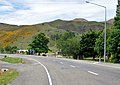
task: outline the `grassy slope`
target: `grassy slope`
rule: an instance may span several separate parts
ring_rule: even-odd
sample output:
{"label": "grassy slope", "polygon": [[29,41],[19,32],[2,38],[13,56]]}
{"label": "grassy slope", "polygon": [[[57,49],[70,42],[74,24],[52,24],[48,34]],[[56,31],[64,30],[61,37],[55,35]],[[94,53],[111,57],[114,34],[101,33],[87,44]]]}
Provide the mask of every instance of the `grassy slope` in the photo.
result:
{"label": "grassy slope", "polygon": [[[73,21],[66,21],[60,20],[56,20],[52,22],[50,22],[39,24],[34,25],[20,26],[16,26],[10,25],[0,24],[0,44],[4,47],[8,45],[17,45],[19,49],[20,48],[24,49],[28,48],[28,44],[31,42],[32,42],[33,37],[38,34],[42,32],[46,34],[48,38],[49,36],[49,39],[51,35],[60,34],[64,33],[66,30],[70,30],[80,34],[88,30],[92,29],[96,30],[100,30],[104,28],[104,24],[103,23],[95,22],[89,22]],[[49,46],[54,49],[55,43],[56,42],[50,39],[50,41]],[[109,24],[108,26],[110,26]]]}

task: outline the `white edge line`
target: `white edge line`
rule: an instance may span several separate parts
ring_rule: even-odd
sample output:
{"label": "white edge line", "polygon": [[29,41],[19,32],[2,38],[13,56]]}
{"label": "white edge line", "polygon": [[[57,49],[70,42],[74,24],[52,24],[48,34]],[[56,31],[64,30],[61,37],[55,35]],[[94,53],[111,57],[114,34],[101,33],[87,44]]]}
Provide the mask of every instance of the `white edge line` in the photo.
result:
{"label": "white edge line", "polygon": [[77,66],[69,65],[74,68]]}
{"label": "white edge line", "polygon": [[97,76],[98,75],[100,75],[96,73],[91,71],[89,71],[87,72]]}
{"label": "white edge line", "polygon": [[120,67],[115,66],[103,65],[98,63],[97,65],[96,63],[96,65],[108,67],[112,68],[116,68],[120,69]]}
{"label": "white edge line", "polygon": [[38,62],[45,70],[47,74],[49,82],[49,85],[53,85],[52,82],[52,80],[49,72],[45,65],[44,65],[38,61],[34,59],[30,58],[26,58],[37,62]]}
{"label": "white edge line", "polygon": [[39,62],[44,68],[46,71],[48,76],[49,82],[50,85],[52,85],[52,82],[51,77],[49,73],[47,68],[45,67],[47,66],[45,66]]}

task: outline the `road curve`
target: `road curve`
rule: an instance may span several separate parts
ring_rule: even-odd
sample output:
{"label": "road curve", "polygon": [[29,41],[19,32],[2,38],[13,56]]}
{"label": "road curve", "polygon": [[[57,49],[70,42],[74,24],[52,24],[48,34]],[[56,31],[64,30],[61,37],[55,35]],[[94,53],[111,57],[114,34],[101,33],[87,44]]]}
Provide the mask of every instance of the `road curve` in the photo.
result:
{"label": "road curve", "polygon": [[14,81],[9,85],[50,85],[50,83],[48,77],[48,76],[45,70],[40,63],[41,63],[45,66],[48,71],[51,78],[52,85],[119,85],[120,83],[120,65],[107,64],[103,63],[96,63],[85,61],[78,61],[66,59],[50,57],[44,57],[21,55],[17,55],[18,54],[14,55],[10,55],[10,56],[17,57],[21,57],[28,60],[27,64],[19,66],[19,70],[21,73],[21,75]]}

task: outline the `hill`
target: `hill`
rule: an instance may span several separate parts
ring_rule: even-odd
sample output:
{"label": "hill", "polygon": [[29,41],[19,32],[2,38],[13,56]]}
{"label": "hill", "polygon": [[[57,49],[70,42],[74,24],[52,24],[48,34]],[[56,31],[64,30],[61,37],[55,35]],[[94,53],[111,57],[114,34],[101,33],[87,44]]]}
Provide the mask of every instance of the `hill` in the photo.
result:
{"label": "hill", "polygon": [[[54,50],[55,42],[54,38],[53,36],[57,34],[59,34],[59,35],[64,33],[65,31],[69,30],[74,32],[78,34],[84,33],[86,31],[91,30],[89,29],[96,30],[100,30],[104,29],[104,22],[99,22],[91,21],[91,22],[84,19],[76,18],[78,19],[76,19],[69,21],[61,20],[59,19],[51,22],[47,22],[39,24],[33,25],[25,25],[21,26],[5,24],[1,23],[0,26],[0,45],[2,45],[2,47],[6,47],[8,45],[14,46],[15,44],[18,48],[22,49],[26,49],[28,48],[28,44],[31,43],[34,36],[42,32],[43,33],[44,33],[49,37],[50,41],[49,45],[52,50]],[[107,23],[107,26],[108,28],[112,26],[112,21],[111,23]]]}

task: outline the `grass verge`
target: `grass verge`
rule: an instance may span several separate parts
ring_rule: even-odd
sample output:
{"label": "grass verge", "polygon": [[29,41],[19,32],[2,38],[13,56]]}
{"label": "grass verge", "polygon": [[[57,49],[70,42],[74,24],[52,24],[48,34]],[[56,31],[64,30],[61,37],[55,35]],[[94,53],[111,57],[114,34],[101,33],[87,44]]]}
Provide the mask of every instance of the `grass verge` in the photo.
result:
{"label": "grass verge", "polygon": [[12,70],[7,71],[1,74],[0,75],[0,85],[7,85],[7,84],[12,82],[19,74],[19,72],[17,72],[17,71],[12,69]]}
{"label": "grass verge", "polygon": [[0,60],[5,62],[18,64],[19,63],[23,63],[24,64],[26,62],[21,59],[23,58],[17,58],[9,57],[5,57],[1,59]]}

